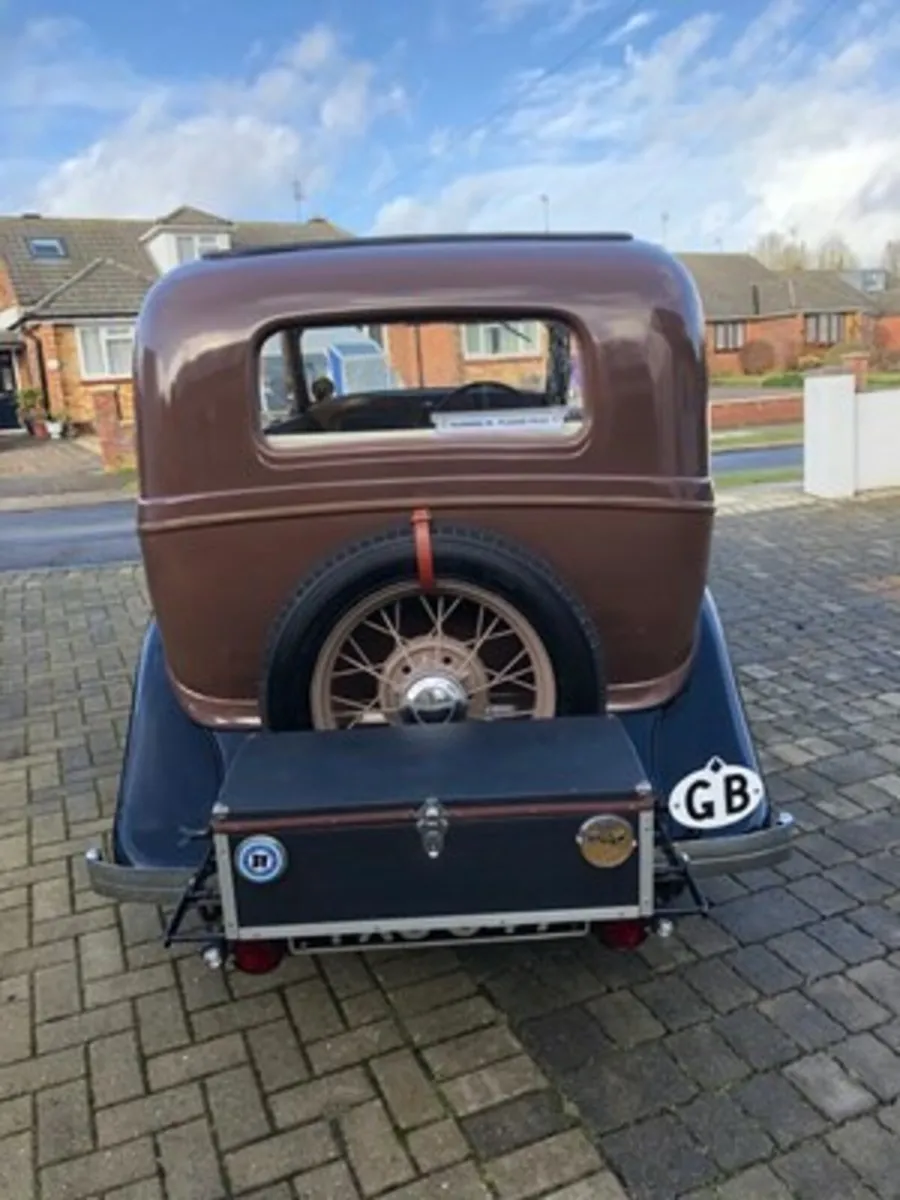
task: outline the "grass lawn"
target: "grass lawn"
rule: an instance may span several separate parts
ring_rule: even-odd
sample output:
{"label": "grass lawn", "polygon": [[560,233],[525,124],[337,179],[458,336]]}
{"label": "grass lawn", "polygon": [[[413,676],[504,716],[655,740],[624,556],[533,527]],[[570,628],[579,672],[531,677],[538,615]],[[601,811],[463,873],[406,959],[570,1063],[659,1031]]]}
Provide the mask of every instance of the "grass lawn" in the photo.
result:
{"label": "grass lawn", "polygon": [[757,448],[778,445],[800,444],[803,440],[803,423],[785,424],[731,429],[713,430],[711,437],[712,450]]}
{"label": "grass lawn", "polygon": [[717,490],[746,487],[753,485],[795,482],[801,482],[803,475],[802,467],[782,467],[765,469],[741,471],[729,471],[719,475],[714,475],[714,485]]}
{"label": "grass lawn", "polygon": [[875,372],[869,374],[867,378],[868,387],[873,390],[882,390],[894,388],[900,388],[900,372]]}
{"label": "grass lawn", "polygon": [[726,374],[716,374],[709,377],[710,386],[742,387],[746,385],[752,387],[759,386],[764,376],[760,375]]}

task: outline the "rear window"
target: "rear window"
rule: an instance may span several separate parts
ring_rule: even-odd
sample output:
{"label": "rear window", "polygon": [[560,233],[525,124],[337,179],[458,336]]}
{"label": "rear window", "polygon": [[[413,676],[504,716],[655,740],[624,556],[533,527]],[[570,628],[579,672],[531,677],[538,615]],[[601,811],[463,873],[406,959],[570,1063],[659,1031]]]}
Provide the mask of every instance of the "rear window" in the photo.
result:
{"label": "rear window", "polygon": [[260,423],[266,437],[283,442],[287,438],[332,436],[363,437],[405,436],[430,438],[460,434],[525,434],[562,438],[578,432],[583,420],[579,351],[574,333],[564,324],[514,315],[509,318],[459,321],[390,322],[322,327],[288,327],[270,336],[261,347],[259,370]]}

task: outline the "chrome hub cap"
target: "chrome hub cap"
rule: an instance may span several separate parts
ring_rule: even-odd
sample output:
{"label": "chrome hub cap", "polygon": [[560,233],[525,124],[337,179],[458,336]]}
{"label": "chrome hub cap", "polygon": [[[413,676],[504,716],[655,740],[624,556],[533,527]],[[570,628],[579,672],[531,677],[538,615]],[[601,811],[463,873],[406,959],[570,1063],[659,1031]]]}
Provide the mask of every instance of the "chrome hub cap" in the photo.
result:
{"label": "chrome hub cap", "polygon": [[439,674],[428,674],[413,680],[405,691],[400,707],[401,721],[410,724],[442,724],[464,719],[468,711],[469,698],[465,689],[458,680],[449,675]]}

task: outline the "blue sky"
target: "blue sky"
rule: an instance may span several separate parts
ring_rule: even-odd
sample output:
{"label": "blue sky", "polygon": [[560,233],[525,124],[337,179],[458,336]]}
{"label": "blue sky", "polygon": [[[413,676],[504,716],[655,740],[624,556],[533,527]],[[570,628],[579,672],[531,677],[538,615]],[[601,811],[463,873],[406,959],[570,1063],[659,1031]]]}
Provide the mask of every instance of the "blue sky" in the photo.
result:
{"label": "blue sky", "polygon": [[153,215],[185,202],[235,217],[290,218],[296,214],[292,180],[304,183],[304,215],[323,214],[355,232],[541,228],[546,194],[552,228],[566,229],[624,228],[684,248],[744,249],[763,230],[795,228],[813,241],[839,230],[870,260],[889,237],[900,237],[900,9],[895,0],[734,0],[633,2],[629,0],[271,0],[255,4],[207,0],[159,0],[154,7],[109,0],[58,0],[47,5],[0,0],[0,212],[31,208],[70,215]]}

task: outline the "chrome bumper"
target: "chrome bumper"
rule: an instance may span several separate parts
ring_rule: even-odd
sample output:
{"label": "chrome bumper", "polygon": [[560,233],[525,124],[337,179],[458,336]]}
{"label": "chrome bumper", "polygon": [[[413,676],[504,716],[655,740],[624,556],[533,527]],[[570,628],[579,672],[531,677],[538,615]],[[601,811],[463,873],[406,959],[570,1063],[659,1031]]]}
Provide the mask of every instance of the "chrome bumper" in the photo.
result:
{"label": "chrome bumper", "polygon": [[[791,843],[795,830],[795,821],[789,813],[776,813],[773,824],[761,830],[735,835],[704,839],[696,839],[672,843],[676,854],[686,860],[695,879],[702,879],[724,874],[734,874],[771,867],[787,859],[791,852]],[[665,861],[658,851],[656,862],[657,874],[665,870]]]}
{"label": "chrome bumper", "polygon": [[[722,874],[735,874],[774,866],[790,857],[794,820],[788,813],[780,813],[768,828],[744,834],[672,843],[677,856],[685,858],[695,879],[699,880]],[[165,905],[177,903],[191,879],[192,871],[184,868],[148,868],[117,864],[100,847],[93,847],[86,853],[86,867],[91,889],[97,893],[120,901]],[[670,870],[662,853],[657,851],[655,869],[657,875],[667,875]]]}

